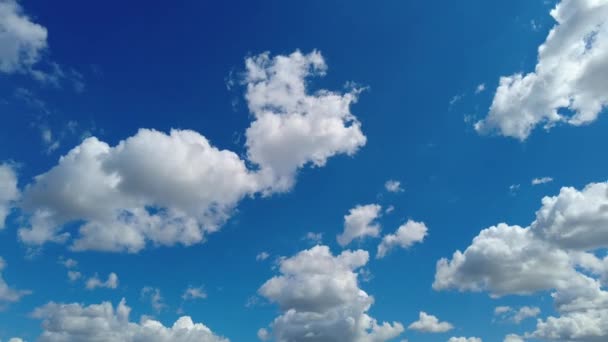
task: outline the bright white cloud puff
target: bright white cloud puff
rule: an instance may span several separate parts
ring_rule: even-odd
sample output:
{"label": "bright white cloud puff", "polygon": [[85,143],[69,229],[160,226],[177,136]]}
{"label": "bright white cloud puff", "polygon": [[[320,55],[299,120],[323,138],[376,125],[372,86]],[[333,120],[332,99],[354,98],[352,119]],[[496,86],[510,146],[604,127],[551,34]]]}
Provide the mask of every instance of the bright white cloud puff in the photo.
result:
{"label": "bright white cloud puff", "polygon": [[608,0],[562,0],[550,13],[557,23],[538,50],[538,61],[534,72],[526,74],[516,74],[501,78],[488,114],[486,118],[476,123],[475,128],[481,133],[497,132],[504,136],[525,140],[536,126],[541,125],[548,129],[559,123],[579,126],[593,122],[608,104],[608,86],[605,81],[608,77],[608,32]]}

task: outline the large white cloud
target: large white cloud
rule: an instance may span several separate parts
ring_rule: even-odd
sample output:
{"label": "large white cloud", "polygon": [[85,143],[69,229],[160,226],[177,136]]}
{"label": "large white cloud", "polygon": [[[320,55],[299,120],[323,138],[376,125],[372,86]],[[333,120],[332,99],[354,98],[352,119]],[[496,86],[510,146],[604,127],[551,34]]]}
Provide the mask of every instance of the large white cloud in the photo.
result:
{"label": "large white cloud", "polygon": [[[593,122],[608,103],[608,85],[605,81],[608,77],[608,0],[563,0],[550,13],[557,23],[538,50],[538,60],[535,71],[525,75],[517,74],[501,78],[499,87],[496,91],[488,116],[476,124],[476,129],[482,133],[497,131],[502,135],[524,140],[538,124],[543,124],[547,128],[561,122],[577,126]],[[572,115],[564,113],[567,109]]]}
{"label": "large white cloud", "polygon": [[27,290],[17,290],[8,286],[8,285],[5,281],[2,276],[2,272],[6,266],[4,259],[0,256],[0,308],[2,308],[5,303],[18,302],[22,297],[31,293],[31,291]]}
{"label": "large white cloud", "polygon": [[31,21],[31,19],[24,14],[22,9],[18,2],[14,0],[0,0],[0,72],[9,73],[27,71],[34,64],[40,60],[42,54],[47,47],[47,31],[45,27]]}
{"label": "large white cloud", "polygon": [[448,322],[440,322],[436,316],[431,315],[424,312],[419,312],[419,320],[414,322],[409,325],[408,329],[415,330],[420,332],[431,333],[443,333],[449,331],[453,329],[453,325]]}
{"label": "large white cloud", "polygon": [[42,320],[43,332],[37,341],[44,342],[100,342],[104,341],[127,342],[228,342],[228,339],[215,335],[208,327],[201,323],[194,323],[190,317],[186,316],[181,317],[170,327],[166,327],[160,322],[143,317],[139,323],[129,322],[130,309],[126,304],[124,298],[115,309],[109,302],[87,306],[79,304],[59,304],[51,302],[42,307],[36,309],[33,313],[34,317]]}
{"label": "large white cloud", "polygon": [[366,313],[374,302],[373,298],[359,288],[357,269],[368,263],[369,255],[365,250],[345,251],[337,256],[333,255],[327,246],[316,246],[310,249],[302,251],[290,258],[282,259],[279,265],[281,274],[270,279],[259,289],[260,295],[277,304],[283,313],[270,324],[272,332],[265,330],[259,335],[267,337],[272,336],[279,342],[319,341],[330,342],[358,342],[387,341],[400,335],[404,329],[400,323],[379,323]]}
{"label": "large white cloud", "polygon": [[413,244],[422,242],[427,235],[428,229],[423,222],[416,222],[409,219],[405,224],[401,225],[394,234],[385,235],[378,247],[377,252],[377,258],[383,258],[392,249],[396,247],[407,248],[411,247]]}
{"label": "large white cloud", "polygon": [[20,229],[19,234],[23,242],[35,245],[50,241],[61,241],[67,238],[67,233],[63,228],[68,223],[80,220],[86,221],[79,229],[80,233],[72,248],[79,250],[88,249],[137,252],[149,242],[159,245],[172,245],[178,243],[189,245],[202,241],[207,233],[215,231],[242,197],[255,191],[257,186],[255,177],[235,153],[213,147],[204,136],[192,131],[172,130],[169,135],[156,131],[142,129],[134,136],[113,147],[95,138],[89,138],[60,159],[59,164],[46,173],[36,177],[35,182],[26,188],[23,195],[23,208],[32,214],[30,227]]}
{"label": "large white cloud", "polygon": [[[595,254],[608,247],[606,211],[607,183],[591,183],[581,190],[565,187],[555,197],[545,197],[533,223],[525,228],[503,224],[482,230],[464,252],[456,251],[451,260],[443,259],[438,262],[434,285],[437,290],[454,288],[465,291],[487,291],[496,296],[511,294],[530,294],[540,291],[551,291],[555,306],[560,316],[537,320],[537,330],[525,336],[549,340],[590,342],[605,341],[608,336],[608,300],[608,292],[604,290],[607,260],[599,257]],[[523,312],[517,312],[513,319],[517,321],[537,315],[540,311],[535,308],[529,308]]]}
{"label": "large white cloud", "polygon": [[344,216],[344,231],[337,238],[338,243],[343,247],[349,244],[356,239],[361,239],[367,237],[378,237],[381,229],[379,224],[375,221],[381,214],[381,206],[376,204],[372,204],[368,205],[360,205],[350,209],[349,213]]}
{"label": "large white cloud", "polygon": [[[39,176],[24,190],[22,210],[29,216],[29,224],[19,230],[19,239],[30,245],[70,241],[72,249],[137,252],[149,245],[191,245],[204,241],[207,235],[220,229],[243,197],[288,190],[294,182],[297,169],[310,162],[319,166],[324,164],[330,156],[341,153],[353,154],[365,141],[358,122],[348,111],[356,93],[342,95],[323,90],[313,94],[306,94],[305,79],[313,74],[312,70],[325,70],[326,66],[320,53],[316,52],[306,55],[296,52],[290,55],[271,58],[267,53],[247,59],[247,100],[255,119],[247,132],[248,161],[241,159],[236,153],[214,147],[202,134],[187,130],[172,130],[169,134],[144,128],[114,147],[92,136],[61,158],[57,166]],[[344,136],[357,136],[355,145]]]}
{"label": "large white cloud", "polygon": [[0,230],[4,229],[6,218],[14,206],[20,195],[17,183],[17,176],[13,167],[8,164],[0,164]]}
{"label": "large white cloud", "polygon": [[564,248],[587,250],[602,247],[608,247],[608,183],[593,183],[588,185],[581,191],[571,187],[564,187],[557,196],[543,198],[541,208],[536,214],[536,219],[531,226],[537,235],[541,235],[542,239],[550,241]]}
{"label": "large white cloud", "polygon": [[344,93],[324,90],[308,93],[306,78],[313,76],[323,76],[328,68],[323,57],[317,50],[305,55],[298,51],[286,56],[272,57],[267,53],[246,59],[247,75],[246,73],[247,90],[246,97],[249,108],[255,119],[246,132],[248,155],[249,160],[259,165],[263,174],[272,184],[273,189],[279,191],[289,189],[293,184],[295,171],[309,162],[317,166],[323,166],[329,158],[337,154],[344,154],[352,155],[367,142],[361,130],[361,124],[350,111],[351,104],[357,101],[360,90],[354,89]]}

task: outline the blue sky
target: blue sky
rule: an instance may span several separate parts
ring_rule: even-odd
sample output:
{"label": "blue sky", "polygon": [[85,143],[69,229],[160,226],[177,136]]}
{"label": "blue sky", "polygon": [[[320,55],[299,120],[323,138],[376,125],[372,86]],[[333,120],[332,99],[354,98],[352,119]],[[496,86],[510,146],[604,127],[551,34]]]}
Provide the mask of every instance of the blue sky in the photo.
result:
{"label": "blue sky", "polygon": [[[181,341],[179,337],[199,341],[404,341],[603,341],[608,338],[605,282],[608,276],[607,160],[602,152],[608,126],[604,111],[608,101],[608,0],[515,1],[415,2],[264,1],[184,2],[168,5],[139,2],[68,3],[0,0],[0,295],[0,341],[157,341]],[[91,323],[107,321],[108,330]],[[123,315],[126,305],[132,309],[128,319]],[[194,324],[177,319],[190,316]]]}

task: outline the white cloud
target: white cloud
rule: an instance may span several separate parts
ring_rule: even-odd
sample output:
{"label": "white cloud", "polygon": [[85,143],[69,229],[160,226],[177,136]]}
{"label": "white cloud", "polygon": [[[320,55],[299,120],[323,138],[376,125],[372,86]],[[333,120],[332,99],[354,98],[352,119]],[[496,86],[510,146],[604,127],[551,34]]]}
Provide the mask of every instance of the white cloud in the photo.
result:
{"label": "white cloud", "polygon": [[500,306],[495,308],[494,313],[495,316],[500,316],[501,319],[505,320],[509,320],[517,324],[528,318],[536,317],[540,314],[541,310],[537,307],[523,306],[516,310],[508,306]]}
{"label": "white cloud", "polygon": [[332,342],[346,342],[387,341],[400,335],[404,329],[400,323],[379,323],[367,313],[374,301],[372,297],[359,288],[356,270],[368,263],[369,255],[365,250],[345,251],[334,257],[327,246],[316,246],[310,249],[302,251],[290,258],[285,258],[280,261],[279,267],[281,274],[270,279],[259,289],[260,295],[277,304],[282,312],[270,325],[272,335],[277,342],[323,341]]}
{"label": "white cloud", "polygon": [[534,178],[531,182],[532,185],[539,185],[549,183],[553,181],[553,178],[549,177],[543,177],[541,178]]}
{"label": "white cloud", "polygon": [[449,331],[453,329],[453,325],[447,322],[440,322],[438,318],[434,316],[421,311],[419,314],[419,320],[409,325],[408,329],[428,333],[443,333]]}
{"label": "white cloud", "polygon": [[15,337],[11,338],[7,341],[10,342],[24,342],[24,340],[20,338],[16,338]]}
{"label": "white cloud", "polygon": [[399,192],[403,192],[404,190],[401,185],[401,182],[396,180],[387,180],[385,184],[385,189],[389,192],[397,193]]}
{"label": "white cloud", "polygon": [[355,89],[344,93],[321,90],[309,94],[306,79],[315,76],[323,76],[327,70],[327,66],[322,55],[317,50],[305,55],[297,51],[288,56],[278,56],[271,58],[268,53],[246,59],[247,72],[246,76],[247,88],[246,97],[249,109],[256,119],[246,131],[248,159],[261,166],[261,173],[272,185],[274,191],[288,190],[293,184],[296,171],[306,164],[311,163],[316,166],[324,166],[328,158],[338,154],[354,155],[366,142],[366,138],[361,130],[361,123],[350,113],[350,105],[356,101],[361,90]]}
{"label": "white cloud", "polygon": [[381,206],[376,204],[372,204],[368,205],[359,205],[354,208],[350,209],[349,214],[344,216],[344,232],[336,237],[338,242],[343,247],[349,244],[356,239],[361,239],[368,236],[373,237],[378,237],[380,232],[380,225],[374,221],[381,215]]}
{"label": "white cloud", "polygon": [[270,255],[266,252],[265,251],[258,253],[256,256],[256,261],[262,261],[267,260]]}
{"label": "white cloud", "polygon": [[266,341],[270,340],[271,337],[267,329],[261,328],[260,328],[257,333],[257,337],[262,341]]}
{"label": "white cloud", "polygon": [[525,306],[523,307],[522,307],[513,315],[512,320],[516,323],[518,324],[524,320],[528,318],[532,318],[537,317],[540,313],[541,312],[540,308],[536,307],[533,307]]}
{"label": "white cloud", "polygon": [[437,264],[437,269],[433,287],[437,290],[456,288],[463,291],[487,291],[497,296],[508,294],[528,294],[542,290],[549,290],[567,283],[578,274],[572,267],[568,253],[562,250],[553,248],[550,244],[536,239],[530,229],[502,224],[482,230],[465,252],[456,251],[451,260],[441,259]]}
{"label": "white cloud", "polygon": [[428,229],[423,222],[416,222],[409,219],[405,224],[401,225],[394,234],[385,235],[378,247],[377,258],[383,258],[392,248],[399,247],[407,249],[416,243],[421,243],[427,235]]}
{"label": "white cloud", "polygon": [[68,278],[71,282],[74,282],[82,277],[82,275],[80,272],[76,271],[68,270],[67,274]]}
{"label": "white cloud", "polygon": [[0,72],[6,73],[23,72],[29,71],[31,67],[41,59],[42,55],[47,47],[47,29],[44,27],[31,21],[29,17],[23,13],[22,9],[18,2],[14,0],[4,0],[0,2]]}
{"label": "white cloud", "polygon": [[105,282],[99,279],[98,275],[96,274],[92,277],[87,280],[85,285],[87,289],[92,290],[99,288],[116,289],[118,286],[118,281],[119,283],[118,277],[115,273],[111,272],[108,276],[107,280]]}
{"label": "white cloud", "polygon": [[[475,125],[478,132],[485,133],[496,131],[502,135],[525,140],[536,126],[542,124],[547,128],[562,122],[577,126],[593,122],[608,103],[608,89],[605,81],[608,77],[608,0],[563,0],[550,12],[557,24],[551,31],[543,44],[538,48],[538,62],[534,71],[525,75],[517,74],[501,78],[487,117]],[[567,115],[564,111],[569,111],[573,115]]]}
{"label": "white cloud", "polygon": [[581,191],[571,187],[563,187],[558,196],[542,198],[542,206],[536,215],[536,219],[531,226],[534,231],[545,240],[550,241],[564,248],[586,250],[602,247],[608,247],[608,182],[594,183],[588,185]]}
{"label": "white cloud", "polygon": [[20,300],[23,296],[31,294],[32,292],[28,290],[17,290],[10,287],[8,285],[2,276],[2,272],[6,267],[6,263],[2,257],[0,257],[0,308],[6,303],[16,302]]}
{"label": "white cloud", "polygon": [[512,311],[512,308],[508,306],[497,306],[494,311],[494,315],[499,315],[504,314],[508,312]]}
{"label": "white cloud", "polygon": [[560,317],[550,317],[543,321],[539,320],[536,331],[531,336],[531,337],[549,340],[564,341],[599,342],[606,341],[608,334],[608,309],[595,309],[566,313]]}
{"label": "white cloud", "polygon": [[503,341],[504,342],[524,342],[524,339],[521,337],[517,335],[513,334],[510,334],[506,336],[505,337]]}
{"label": "white cloud", "polygon": [[481,338],[473,337],[465,338],[467,337],[452,337],[447,341],[450,342],[482,342],[482,340]]}
{"label": "white cloud", "polygon": [[50,241],[61,241],[66,239],[68,233],[61,231],[65,223],[80,220],[87,221],[79,229],[80,235],[73,243],[72,248],[79,250],[94,250],[138,252],[149,241],[157,245],[172,245],[178,243],[189,245],[202,241],[207,233],[217,230],[219,224],[225,220],[236,203],[245,195],[254,191],[257,186],[255,178],[247,169],[244,162],[233,152],[218,149],[210,145],[206,138],[195,132],[174,130],[169,135],[156,131],[142,129],[134,136],[112,147],[94,138],[89,138],[60,159],[59,164],[48,172],[36,177],[35,183],[28,186],[24,192],[24,208],[33,214],[30,227],[20,229],[19,235],[24,242],[35,245]]}
{"label": "white cloud", "polygon": [[200,287],[195,287],[189,286],[185,291],[182,296],[182,299],[186,301],[192,300],[203,299],[207,298],[207,294],[202,286]]}
{"label": "white cloud", "polygon": [[6,219],[20,196],[20,192],[17,183],[17,176],[13,166],[9,164],[0,164],[0,230],[4,229]]}
{"label": "white cloud", "polygon": [[[19,230],[19,238],[28,245],[37,246],[50,242],[69,242],[73,250],[94,250],[135,253],[150,245],[158,246],[191,245],[204,242],[208,234],[218,231],[243,197],[288,190],[293,185],[298,168],[310,163],[322,167],[331,156],[344,153],[352,155],[366,142],[358,122],[348,109],[356,99],[357,90],[342,95],[324,90],[307,94],[305,79],[327,68],[319,52],[306,55],[296,52],[290,55],[271,58],[267,53],[247,59],[247,99],[255,120],[247,131],[248,160],[243,160],[234,152],[215,148],[202,134],[187,130],[173,130],[168,134],[143,128],[134,135],[113,147],[94,137],[88,138],[61,158],[57,166],[38,176],[24,191],[22,208],[29,218],[29,224]],[[64,229],[67,223],[82,223],[73,236]]]}
{"label": "white cloud", "polygon": [[475,94],[478,94],[484,91],[485,91],[486,87],[484,83],[482,83],[478,85],[475,90]]}
{"label": "white cloud", "polygon": [[181,317],[170,327],[166,327],[160,322],[143,317],[140,323],[129,322],[130,309],[123,299],[115,309],[110,302],[87,306],[79,304],[59,304],[51,302],[42,307],[36,309],[33,313],[34,317],[43,320],[42,326],[43,332],[37,341],[46,342],[62,342],[66,341],[75,342],[102,341],[131,342],[147,341],[152,342],[188,342],[192,341],[207,342],[228,342],[227,339],[217,336],[206,326],[201,323],[194,323],[190,317],[186,316]]}
{"label": "white cloud", "polygon": [[[504,223],[482,230],[465,252],[456,251],[451,260],[443,259],[438,262],[435,280],[433,287],[438,290],[452,288],[464,291],[487,291],[496,296],[511,294],[530,294],[541,291],[550,291],[559,316],[538,320],[536,330],[526,336],[550,340],[588,342],[605,341],[608,336],[608,294],[604,289],[608,259],[600,259],[594,254],[608,247],[603,228],[608,226],[607,215],[608,183],[591,183],[581,191],[568,187],[562,188],[558,196],[544,198],[533,222],[529,227],[510,226]],[[525,307],[508,314],[515,323],[527,318],[537,316],[540,312],[539,308]]]}
{"label": "white cloud", "polygon": [[323,239],[323,233],[307,232],[307,233],[304,237],[304,239],[309,241],[312,243],[317,244],[321,244]]}
{"label": "white cloud", "polygon": [[164,302],[164,298],[162,296],[159,288],[155,288],[147,286],[142,289],[140,295],[142,299],[147,299],[152,307],[156,312],[160,312],[167,306]]}

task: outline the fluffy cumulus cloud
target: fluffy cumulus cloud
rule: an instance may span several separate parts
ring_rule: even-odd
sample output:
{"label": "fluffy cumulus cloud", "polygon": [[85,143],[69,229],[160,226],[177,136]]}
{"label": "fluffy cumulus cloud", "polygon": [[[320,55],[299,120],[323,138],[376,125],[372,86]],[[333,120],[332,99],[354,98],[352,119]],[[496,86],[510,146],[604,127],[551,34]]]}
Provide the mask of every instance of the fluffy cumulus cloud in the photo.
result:
{"label": "fluffy cumulus cloud", "polygon": [[464,337],[452,337],[447,341],[450,342],[482,342],[482,340],[481,338],[473,337],[468,337],[470,338]]}
{"label": "fluffy cumulus cloud", "polygon": [[246,60],[247,71],[246,76],[247,88],[246,97],[249,108],[255,119],[246,132],[246,142],[249,160],[259,165],[263,176],[270,182],[277,191],[289,189],[294,181],[294,175],[300,167],[310,163],[317,166],[323,166],[329,158],[337,154],[352,155],[367,142],[361,130],[361,124],[350,111],[351,104],[357,101],[360,89],[353,89],[344,93],[322,90],[310,93],[307,87],[306,79],[313,76],[323,76],[327,70],[327,66],[321,54],[317,50],[305,55],[297,51],[290,55],[271,57],[268,52]]}
{"label": "fluffy cumulus cloud", "polygon": [[[608,293],[605,289],[608,259],[599,257],[597,253],[608,247],[607,233],[608,183],[591,183],[581,190],[567,187],[561,189],[558,195],[544,198],[534,220],[528,227],[510,226],[504,223],[482,230],[464,252],[456,251],[450,260],[444,258],[438,262],[434,285],[437,290],[453,288],[465,291],[486,291],[495,296],[514,294],[530,294],[540,291],[551,291],[555,306],[559,316],[538,320],[536,330],[526,336],[547,340],[593,342],[608,339]],[[538,308],[525,307],[516,311],[509,308],[501,309],[499,313],[508,313],[515,322],[540,314]]]}
{"label": "fluffy cumulus cloud", "polygon": [[336,237],[338,242],[341,246],[346,246],[356,239],[361,239],[365,237],[378,237],[380,232],[380,225],[375,221],[381,214],[382,206],[375,204],[368,205],[360,205],[350,209],[349,213],[344,216],[344,232]]}
{"label": "fluffy cumulus cloud", "polygon": [[0,230],[4,228],[6,219],[18,199],[20,195],[17,182],[17,175],[14,169],[14,167],[8,164],[0,164]]}
{"label": "fluffy cumulus cloud", "polygon": [[81,220],[86,222],[79,227],[79,235],[72,244],[72,248],[79,250],[96,249],[94,250],[138,252],[149,242],[158,245],[172,245],[177,243],[189,245],[202,241],[207,233],[215,231],[228,216],[235,204],[244,196],[256,190],[257,184],[254,176],[234,152],[214,148],[205,137],[193,131],[173,130],[168,134],[142,128],[137,134],[113,147],[95,138],[89,138],[61,158],[57,166],[37,177],[25,190],[23,196],[23,208],[31,214],[30,225],[19,230],[20,240],[32,245],[38,245],[50,241],[60,242],[69,237],[64,228],[66,224]]}
{"label": "fluffy cumulus cloud", "polygon": [[324,90],[309,94],[306,88],[306,77],[325,72],[327,67],[320,53],[314,52],[306,55],[296,52],[288,56],[269,57],[268,53],[247,59],[247,101],[255,118],[247,132],[248,160],[241,159],[236,153],[215,147],[201,134],[188,130],[172,130],[168,133],[143,128],[134,135],[112,146],[94,137],[88,138],[61,158],[56,166],[35,178],[24,190],[22,207],[30,220],[19,232],[20,239],[30,245],[41,245],[47,242],[70,242],[71,249],[137,252],[149,245],[168,246],[179,244],[188,246],[204,241],[207,235],[220,229],[243,197],[288,190],[295,181],[296,170],[309,163],[319,166],[324,165],[329,157],[340,153],[353,154],[366,142],[359,123],[349,110],[358,92],[341,94]]}
{"label": "fluffy cumulus cloud", "polygon": [[282,312],[270,325],[270,330],[262,329],[261,335],[267,338],[273,337],[277,342],[322,341],[359,342],[386,341],[397,337],[405,330],[400,323],[379,323],[366,313],[375,300],[359,287],[357,270],[367,264],[369,256],[365,250],[345,251],[335,257],[327,246],[316,246],[310,249],[302,251],[292,257],[282,259],[279,264],[280,274],[267,281],[259,290],[259,294],[272,302],[277,304]]}
{"label": "fluffy cumulus cloud", "polygon": [[425,237],[427,236],[428,229],[423,222],[416,222],[409,219],[405,224],[401,225],[394,234],[385,235],[378,247],[377,254],[377,258],[383,258],[392,249],[396,247],[407,248],[411,247],[413,244],[423,242]]}
{"label": "fluffy cumulus cloud", "polygon": [[3,270],[6,268],[6,263],[2,257],[0,257],[0,309],[7,303],[15,302],[19,301],[22,297],[31,293],[31,291],[25,290],[17,290],[13,288],[9,287],[9,286],[3,278],[2,275]]}
{"label": "fluffy cumulus cloud", "polygon": [[126,305],[124,298],[115,309],[109,302],[87,306],[79,304],[65,304],[49,303],[35,310],[32,315],[36,318],[42,320],[43,332],[37,341],[46,342],[114,341],[119,342],[141,342],[145,341],[156,342],[188,342],[192,341],[207,342],[228,342],[228,339],[215,335],[208,327],[201,323],[194,323],[190,317],[186,316],[180,318],[170,327],[166,327],[160,322],[143,317],[139,323],[130,322],[129,317],[131,309]]}
{"label": "fluffy cumulus cloud", "polygon": [[432,315],[428,314],[424,312],[419,312],[419,320],[410,324],[408,328],[409,329],[427,333],[443,333],[449,331],[453,329],[453,325],[447,322],[440,322],[438,318]]}
{"label": "fluffy cumulus cloud", "polygon": [[23,72],[28,71],[34,64],[40,60],[43,53],[47,46],[47,32],[46,28],[32,21],[23,11],[17,0],[0,0],[0,72],[6,73]]}
{"label": "fluffy cumulus cloud", "polygon": [[557,23],[538,50],[538,61],[534,72],[526,74],[516,74],[501,78],[487,117],[476,124],[476,129],[482,133],[496,131],[502,135],[524,140],[538,124],[548,128],[558,123],[565,123],[576,126],[591,123],[596,119],[608,103],[608,88],[605,81],[608,77],[608,0],[562,0],[550,13]]}

